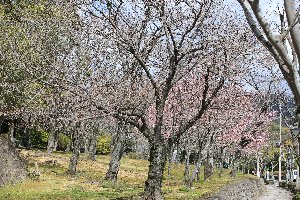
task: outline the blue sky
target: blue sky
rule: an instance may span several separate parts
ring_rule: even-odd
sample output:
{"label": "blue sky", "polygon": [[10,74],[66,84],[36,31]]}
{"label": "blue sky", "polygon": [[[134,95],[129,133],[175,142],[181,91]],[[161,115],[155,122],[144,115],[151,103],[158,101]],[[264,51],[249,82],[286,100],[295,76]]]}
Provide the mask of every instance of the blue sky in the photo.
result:
{"label": "blue sky", "polygon": [[[269,22],[273,25],[277,23],[279,24],[279,15],[278,17],[279,10],[282,14],[283,6],[283,0],[261,0],[260,3],[262,12],[268,21]],[[230,9],[235,12],[241,17],[244,18],[243,12],[241,7],[237,1],[238,0],[225,0],[225,4],[229,5]],[[282,90],[286,90],[288,87],[285,81],[283,80],[276,86],[279,86]],[[262,69],[258,69],[258,71],[262,71],[259,73],[263,74],[270,73],[264,68]],[[275,62],[275,69],[279,69]],[[276,30],[275,26],[272,26],[272,27]]]}

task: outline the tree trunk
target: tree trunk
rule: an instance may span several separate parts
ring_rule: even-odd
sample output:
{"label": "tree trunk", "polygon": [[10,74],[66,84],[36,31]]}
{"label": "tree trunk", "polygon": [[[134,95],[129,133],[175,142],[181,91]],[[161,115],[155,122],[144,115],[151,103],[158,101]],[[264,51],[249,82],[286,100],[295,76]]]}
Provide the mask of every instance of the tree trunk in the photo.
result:
{"label": "tree trunk", "polygon": [[1,130],[3,122],[4,122],[5,118],[3,115],[0,115],[0,133],[2,133],[2,130]]}
{"label": "tree trunk", "polygon": [[210,179],[212,176],[214,171],[213,170],[213,158],[210,151],[208,151],[207,154],[207,158],[204,168],[204,180]]}
{"label": "tree trunk", "polygon": [[76,175],[77,169],[78,160],[80,153],[80,140],[78,135],[77,135],[73,137],[73,146],[72,155],[70,160],[69,169],[69,173],[72,175]]}
{"label": "tree trunk", "polygon": [[89,141],[89,143],[87,149],[87,158],[93,161],[97,160],[96,159],[96,154],[97,138],[96,133],[94,133],[91,137]]}
{"label": "tree trunk", "polygon": [[233,166],[231,171],[230,174],[231,177],[236,177],[237,172],[237,168],[234,166]]}
{"label": "tree trunk", "polygon": [[219,162],[220,162],[219,171],[219,176],[218,174],[219,178],[221,178],[223,173],[223,169],[224,155],[224,150],[225,149],[221,148]]}
{"label": "tree trunk", "polygon": [[230,174],[231,177],[236,177],[237,171],[236,163],[235,162],[235,158],[233,158],[232,163],[232,168]]}
{"label": "tree trunk", "polygon": [[145,181],[144,194],[144,199],[147,200],[162,200],[163,198],[161,191],[163,175],[163,171],[164,171],[167,154],[166,151],[166,146],[162,140],[161,138],[155,138],[154,140],[150,140],[149,142],[150,146],[150,152],[148,178],[146,182]]}
{"label": "tree trunk", "polygon": [[30,150],[31,148],[31,142],[30,133],[30,129],[27,127],[26,126],[24,130],[25,138],[25,146],[26,150]]}
{"label": "tree trunk", "polygon": [[185,183],[186,187],[188,187],[189,189],[190,185],[190,181],[191,183],[190,178],[190,159],[189,161],[190,155],[190,150],[187,150],[187,152],[185,160],[185,169],[184,173],[185,179]]}
{"label": "tree trunk", "polygon": [[58,141],[58,131],[50,131],[49,134],[48,141],[47,150],[48,154],[51,154],[54,150],[55,152],[57,147]]}
{"label": "tree trunk", "polygon": [[15,120],[11,120],[10,122],[9,129],[9,139],[13,147],[17,146],[16,145],[14,137],[15,131]]}
{"label": "tree trunk", "polygon": [[171,177],[171,172],[172,166],[176,158],[177,154],[177,150],[175,148],[174,150],[173,140],[169,140],[168,143],[168,168],[167,173],[168,177]]}
{"label": "tree trunk", "polygon": [[223,158],[221,158],[220,161],[219,171],[219,175],[218,175],[220,179],[222,177],[223,171]]}
{"label": "tree trunk", "polygon": [[195,168],[192,174],[191,183],[191,187],[192,185],[192,183],[196,181],[195,180],[199,181],[200,179],[200,174],[201,160],[197,160]]}
{"label": "tree trunk", "polygon": [[108,180],[115,181],[117,180],[117,176],[119,171],[120,163],[124,150],[124,144],[126,136],[126,131],[127,131],[124,125],[122,123],[124,122],[119,122],[118,125],[118,131],[116,136],[113,141],[114,145],[112,153],[111,152],[111,157],[108,171],[107,171],[105,179]]}
{"label": "tree trunk", "polygon": [[168,165],[167,173],[168,177],[171,177],[171,171],[173,160],[172,162],[172,157],[173,156],[169,155],[173,153],[169,153],[168,162],[169,160]]}
{"label": "tree trunk", "polygon": [[10,138],[6,135],[1,135],[0,138],[0,142],[1,146],[0,151],[0,187],[6,184],[11,184],[22,181],[22,180],[26,178],[27,174],[27,169],[26,162],[21,158],[18,151],[11,145]]}
{"label": "tree trunk", "polygon": [[[203,146],[204,142],[201,137],[200,133],[198,131],[198,156],[195,168],[193,172],[192,179],[191,177],[191,182],[194,182],[195,180],[200,181],[200,168],[202,163],[203,157],[202,153],[203,151]],[[208,134],[210,133],[208,130]]]}

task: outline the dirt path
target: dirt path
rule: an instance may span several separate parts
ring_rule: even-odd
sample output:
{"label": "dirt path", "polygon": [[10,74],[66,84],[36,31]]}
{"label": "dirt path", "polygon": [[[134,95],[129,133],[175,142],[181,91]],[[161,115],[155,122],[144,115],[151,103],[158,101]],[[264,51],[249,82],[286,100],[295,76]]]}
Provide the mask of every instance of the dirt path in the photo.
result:
{"label": "dirt path", "polygon": [[266,188],[264,192],[257,200],[291,200],[292,198],[292,194],[288,191],[282,188],[278,187],[274,185],[266,185]]}

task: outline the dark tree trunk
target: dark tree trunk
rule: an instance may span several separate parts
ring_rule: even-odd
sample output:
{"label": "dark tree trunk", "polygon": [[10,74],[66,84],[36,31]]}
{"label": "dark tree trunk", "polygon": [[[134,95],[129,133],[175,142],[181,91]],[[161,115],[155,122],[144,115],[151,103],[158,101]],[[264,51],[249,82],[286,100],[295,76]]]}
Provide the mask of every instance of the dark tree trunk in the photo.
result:
{"label": "dark tree trunk", "polygon": [[2,115],[0,115],[0,132],[2,133],[1,128],[3,121],[4,123],[5,117]]}
{"label": "dark tree trunk", "polygon": [[69,169],[69,173],[72,175],[76,175],[77,170],[77,166],[80,153],[80,139],[78,135],[76,134],[73,138],[73,146],[72,155],[70,160]]}
{"label": "dark tree trunk", "polygon": [[167,149],[166,145],[162,140],[162,139],[157,137],[149,141],[150,147],[150,152],[148,178],[145,183],[144,192],[144,199],[149,200],[162,200],[163,198],[161,191],[163,175],[163,173],[165,166],[167,154]]}
{"label": "dark tree trunk", "polygon": [[30,133],[30,129],[27,127],[26,126],[24,130],[25,138],[25,146],[26,150],[30,150],[31,148],[31,142]]}
{"label": "dark tree trunk", "polygon": [[24,131],[25,141],[25,145],[24,145],[27,150],[31,149],[31,140],[30,133],[31,131],[29,127],[31,123],[31,117],[30,115],[26,124],[25,123]]}
{"label": "dark tree trunk", "polygon": [[105,179],[108,180],[115,181],[117,180],[117,176],[119,171],[120,163],[124,150],[124,144],[126,136],[126,125],[125,127],[122,123],[124,122],[119,122],[118,125],[118,129],[117,134],[113,141],[114,145],[113,150],[111,154],[111,157],[108,171],[107,171]]}
{"label": "dark tree trunk", "polygon": [[47,150],[48,154],[50,154],[54,151],[56,151],[58,143],[58,131],[50,131],[49,134],[48,141]]}

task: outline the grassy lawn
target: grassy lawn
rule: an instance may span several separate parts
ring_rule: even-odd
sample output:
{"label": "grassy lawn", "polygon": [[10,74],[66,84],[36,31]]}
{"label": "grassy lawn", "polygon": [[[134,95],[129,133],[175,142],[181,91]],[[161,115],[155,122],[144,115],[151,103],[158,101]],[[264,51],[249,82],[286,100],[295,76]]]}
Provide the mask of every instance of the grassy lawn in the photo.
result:
{"label": "grassy lawn", "polygon": [[[21,183],[0,188],[0,199],[46,199],[68,200],[79,199],[101,199],[101,200],[122,198],[123,197],[138,197],[143,191],[144,183],[147,177],[148,161],[123,158],[119,174],[119,178],[117,183],[113,183],[108,181],[103,180],[109,163],[109,156],[97,156],[97,161],[89,161],[84,159],[83,156],[78,165],[78,176],[72,177],[65,173],[67,171],[70,154],[56,153],[49,157],[45,152],[37,151],[22,151],[22,155],[27,159],[29,164],[28,171],[31,172],[34,170],[34,162],[38,163],[42,175],[38,178],[32,177]],[[217,171],[210,181],[205,181],[195,182],[193,189],[188,189],[184,187],[183,177],[184,165],[177,165],[172,168],[172,177],[165,176],[163,184],[163,192],[166,199],[195,199],[205,194],[217,192],[221,188],[234,181],[254,176],[238,174],[236,178],[231,178],[228,171],[225,170],[224,175],[221,179],[217,177]],[[45,161],[56,160],[56,164],[45,164]],[[201,180],[203,180],[203,174],[201,174]]]}

